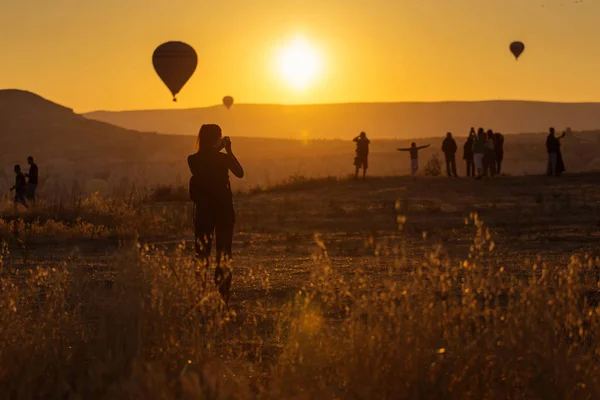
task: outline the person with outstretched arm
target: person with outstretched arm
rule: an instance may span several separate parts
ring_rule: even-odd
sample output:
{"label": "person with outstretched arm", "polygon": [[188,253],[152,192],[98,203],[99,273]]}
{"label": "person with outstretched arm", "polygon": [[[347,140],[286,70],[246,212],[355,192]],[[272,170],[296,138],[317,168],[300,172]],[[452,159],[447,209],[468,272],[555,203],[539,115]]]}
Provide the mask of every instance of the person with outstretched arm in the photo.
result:
{"label": "person with outstretched arm", "polygon": [[[211,124],[206,124],[201,127],[198,136],[198,151],[188,157],[188,163],[192,176],[190,180],[190,194],[194,203],[194,218],[195,248],[198,256],[203,263],[207,272],[209,267],[213,238],[216,242],[216,266],[214,280],[224,301],[228,305],[232,276],[230,262],[232,258],[232,245],[235,221],[235,215],[232,192],[229,177],[229,171],[237,178],[244,178],[244,171],[240,163],[233,153],[231,140],[227,137],[222,137],[222,131],[219,125]],[[225,153],[220,151],[225,148]]]}
{"label": "person with outstretched arm", "polygon": [[415,178],[419,168],[418,155],[420,150],[430,147],[430,145],[420,146],[416,146],[416,142],[413,142],[409,148],[399,148],[396,150],[401,151],[406,151],[410,152],[411,164],[411,174],[413,178]]}
{"label": "person with outstretched arm", "polygon": [[448,177],[457,177],[456,158],[456,152],[458,148],[456,142],[453,138],[451,132],[448,132],[446,138],[442,144],[442,150],[445,155],[446,166],[447,172]]}
{"label": "person with outstretched arm", "polygon": [[366,179],[366,175],[368,167],[368,161],[369,147],[370,141],[367,137],[365,132],[361,132],[359,136],[353,139],[356,144],[356,155],[354,160],[355,170],[355,179],[358,179],[359,171],[362,167],[363,171],[363,179]]}

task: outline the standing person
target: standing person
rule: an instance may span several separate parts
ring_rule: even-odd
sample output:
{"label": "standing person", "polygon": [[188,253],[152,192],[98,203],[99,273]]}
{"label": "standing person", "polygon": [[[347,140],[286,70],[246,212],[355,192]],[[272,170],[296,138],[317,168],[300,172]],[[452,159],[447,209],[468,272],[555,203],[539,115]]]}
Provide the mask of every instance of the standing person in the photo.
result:
{"label": "standing person", "polygon": [[494,134],[492,130],[488,130],[486,136],[486,141],[484,155],[484,165],[485,175],[489,175],[492,178],[495,174],[495,169],[496,165],[495,156],[495,138]]}
{"label": "standing person", "polygon": [[25,208],[28,208],[25,198],[27,183],[26,185],[26,180],[24,175],[21,171],[20,165],[14,165],[14,171],[16,175],[15,184],[10,190],[15,191],[15,195],[14,200],[15,209],[17,208],[18,204],[22,204]]}
{"label": "standing person", "polygon": [[557,159],[555,175],[557,176],[561,176],[564,171],[565,173],[565,168],[564,161],[560,147],[561,145],[559,139],[559,147],[557,155]]}
{"label": "standing person", "polygon": [[355,175],[355,179],[358,179],[359,171],[362,167],[363,171],[363,179],[366,179],[366,175],[368,167],[368,161],[369,147],[370,141],[366,136],[366,132],[361,132],[359,136],[353,139],[356,144],[356,156],[354,160],[354,164],[356,168]]}
{"label": "standing person", "polygon": [[416,175],[419,168],[418,155],[419,151],[426,148],[430,147],[430,145],[421,146],[417,147],[415,142],[412,142],[410,148],[399,148],[396,150],[401,151],[408,151],[410,152],[411,164],[411,174],[414,180],[415,177],[416,179]]}
{"label": "standing person", "polygon": [[503,145],[504,147],[504,136],[500,133],[495,133],[495,152],[496,168],[496,172],[499,176],[501,173],[501,169],[503,160],[504,150]]}
{"label": "standing person", "polygon": [[[562,155],[560,151],[560,141],[565,135],[564,131],[560,138],[555,137],[555,130],[552,126],[549,130],[549,135],[547,136],[546,145],[548,156],[547,176],[560,175],[564,170],[564,163],[562,163]],[[560,157],[560,161],[562,165],[559,165],[559,155]]]}
{"label": "standing person", "polygon": [[[222,131],[219,125],[212,124],[204,124],[201,128],[198,135],[198,151],[188,157],[188,163],[192,176],[190,183],[190,194],[194,203],[194,217],[195,245],[196,251],[208,270],[213,238],[216,238],[216,266],[214,280],[222,297],[227,305],[229,299],[232,274],[229,264],[232,257],[232,247],[235,219],[235,215],[232,192],[229,179],[229,170],[238,178],[243,178],[244,174],[242,166],[233,154],[231,140],[227,137],[222,138]],[[226,153],[220,152],[224,148]]]}
{"label": "standing person", "polygon": [[475,177],[475,169],[473,157],[473,145],[476,137],[474,128],[471,128],[468,138],[464,145],[463,150],[463,158],[466,163],[467,173],[467,177]]}
{"label": "standing person", "polygon": [[38,183],[39,173],[38,166],[34,162],[33,156],[28,156],[27,160],[30,167],[29,169],[29,173],[25,174],[28,179],[26,195],[27,199],[31,201],[33,205],[35,205],[36,191]]}
{"label": "standing person", "polygon": [[444,139],[442,146],[442,150],[445,155],[446,166],[447,172],[448,177],[453,177],[451,176],[457,177],[456,161],[456,157],[457,145],[455,141],[452,136],[452,132],[448,132],[446,139]]}
{"label": "standing person", "polygon": [[558,144],[557,160],[556,169],[555,174],[556,172],[556,176],[560,176],[565,170],[564,160],[563,159],[561,149],[561,140],[566,136],[566,132],[564,131],[563,130],[561,137],[557,138]]}
{"label": "standing person", "polygon": [[486,140],[486,136],[483,128],[479,128],[477,133],[477,137],[473,140],[473,154],[474,164],[476,171],[476,179],[481,179],[483,175],[484,170],[484,166],[483,162],[485,150]]}

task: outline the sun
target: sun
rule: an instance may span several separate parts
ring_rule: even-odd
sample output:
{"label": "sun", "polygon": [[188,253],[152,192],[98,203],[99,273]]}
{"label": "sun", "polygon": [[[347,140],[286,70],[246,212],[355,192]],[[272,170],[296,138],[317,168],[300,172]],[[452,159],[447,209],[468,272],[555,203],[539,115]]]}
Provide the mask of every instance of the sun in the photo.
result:
{"label": "sun", "polygon": [[285,43],[280,50],[277,56],[278,64],[278,69],[282,79],[294,89],[298,91],[306,90],[318,77],[322,68],[320,56],[314,46],[304,38],[299,36]]}

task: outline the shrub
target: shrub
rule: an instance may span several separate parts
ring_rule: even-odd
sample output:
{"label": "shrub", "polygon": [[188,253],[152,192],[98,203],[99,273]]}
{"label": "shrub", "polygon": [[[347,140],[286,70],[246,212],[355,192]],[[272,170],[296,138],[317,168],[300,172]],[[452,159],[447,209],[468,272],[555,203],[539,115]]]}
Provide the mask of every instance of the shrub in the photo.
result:
{"label": "shrub", "polygon": [[443,166],[442,162],[440,158],[437,154],[433,154],[432,158],[430,159],[424,168],[424,175],[427,176],[440,176],[442,173],[442,166]]}

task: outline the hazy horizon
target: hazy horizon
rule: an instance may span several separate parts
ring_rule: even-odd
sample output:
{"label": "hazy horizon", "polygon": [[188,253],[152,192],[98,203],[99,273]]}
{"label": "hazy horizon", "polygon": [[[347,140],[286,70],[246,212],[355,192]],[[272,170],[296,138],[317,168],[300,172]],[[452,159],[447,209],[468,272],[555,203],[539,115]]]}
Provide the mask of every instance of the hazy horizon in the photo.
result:
{"label": "hazy horizon", "polygon": [[[379,101],[363,102],[359,101],[320,103],[322,102],[306,103],[296,103],[292,104],[282,103],[262,103],[258,102],[246,103],[236,103],[236,107],[243,106],[289,106],[291,107],[335,105],[360,105],[413,104],[435,104],[458,103],[483,103],[500,102],[557,104],[571,104],[575,105],[582,104],[600,104],[600,99],[597,101],[550,101],[546,100],[514,99],[509,98],[505,99],[485,99],[463,100],[447,100],[425,101],[414,101],[410,100],[400,101]],[[103,108],[84,111],[73,110],[79,115],[92,114],[98,112],[106,112],[117,113],[121,112],[154,111],[181,111],[199,109],[221,108],[223,105],[218,103],[192,107],[170,108],[126,109],[107,109]],[[23,90],[14,88],[6,88],[9,90]]]}
{"label": "hazy horizon", "polygon": [[[508,102],[523,103],[560,104],[600,104],[600,98],[595,101],[557,101],[538,99],[498,98],[483,98],[479,99],[460,100],[459,99],[423,101],[412,100],[390,101],[351,101],[299,103],[242,102],[236,102],[235,106],[288,106],[292,107],[334,105],[353,105],[418,104],[434,104],[457,103],[486,103],[497,102],[510,103]],[[75,113],[80,115],[91,114],[98,112],[108,112],[112,113],[141,111],[145,112],[158,111],[181,111],[199,109],[207,109],[223,107],[222,103],[218,102],[211,104],[196,106],[191,106],[168,108],[170,107],[156,108],[142,108],[120,109],[101,108],[88,110],[78,110],[71,105],[58,102],[42,93],[35,92],[26,88],[7,87],[5,88],[0,88],[0,91],[9,91],[13,90],[17,91],[28,92],[65,107],[71,108]]]}

